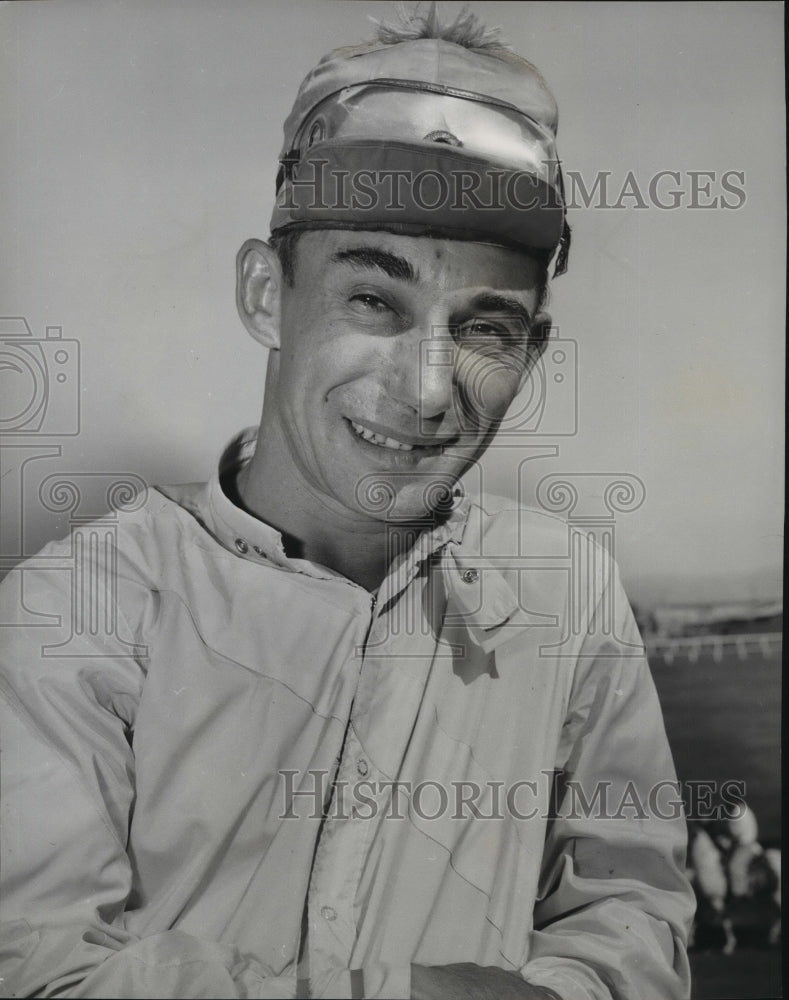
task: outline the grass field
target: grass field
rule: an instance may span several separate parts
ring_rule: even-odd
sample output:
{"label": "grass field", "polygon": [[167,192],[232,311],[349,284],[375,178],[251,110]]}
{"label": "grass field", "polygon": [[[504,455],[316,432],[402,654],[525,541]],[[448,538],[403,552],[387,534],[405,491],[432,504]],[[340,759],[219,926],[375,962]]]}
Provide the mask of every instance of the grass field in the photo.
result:
{"label": "grass field", "polygon": [[781,635],[752,634],[739,637],[729,635],[687,639],[664,640],[648,645],[650,664],[663,709],[666,726],[680,780],[716,781],[739,780],[746,784],[745,800],[758,819],[761,843],[776,843],[780,836]]}

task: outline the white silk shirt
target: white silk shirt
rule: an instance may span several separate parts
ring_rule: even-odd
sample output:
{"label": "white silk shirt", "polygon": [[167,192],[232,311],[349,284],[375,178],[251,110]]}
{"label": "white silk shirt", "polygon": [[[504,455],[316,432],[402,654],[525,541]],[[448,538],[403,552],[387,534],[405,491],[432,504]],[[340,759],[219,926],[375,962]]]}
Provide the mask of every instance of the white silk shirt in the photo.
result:
{"label": "white silk shirt", "polygon": [[[6,578],[0,622],[0,727],[2,750],[0,991],[10,996],[131,997],[409,997],[411,964],[475,963],[512,970],[568,1000],[674,998],[689,991],[684,943],[693,901],[684,873],[685,832],[660,711],[634,621],[610,559],[560,520],[495,498],[461,502],[442,525],[425,528],[408,554],[395,561],[376,597],[324,567],[287,557],[277,532],[234,505],[221,489],[219,472],[208,484],[155,490],[45,549]],[[250,458],[255,438],[248,431],[224,457],[223,476]]]}

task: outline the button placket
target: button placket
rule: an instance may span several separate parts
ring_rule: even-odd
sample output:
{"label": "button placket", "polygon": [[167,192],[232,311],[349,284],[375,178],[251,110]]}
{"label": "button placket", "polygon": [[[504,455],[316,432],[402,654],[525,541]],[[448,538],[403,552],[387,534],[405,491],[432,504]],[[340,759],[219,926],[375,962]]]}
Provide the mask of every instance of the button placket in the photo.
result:
{"label": "button placket", "polygon": [[[353,784],[373,770],[350,726],[337,772],[337,786],[320,836],[310,888],[310,956],[313,969],[348,964],[356,941],[357,930],[354,917],[354,905],[367,845],[370,823],[362,818],[353,816]],[[337,816],[331,816],[341,787],[345,799]]]}

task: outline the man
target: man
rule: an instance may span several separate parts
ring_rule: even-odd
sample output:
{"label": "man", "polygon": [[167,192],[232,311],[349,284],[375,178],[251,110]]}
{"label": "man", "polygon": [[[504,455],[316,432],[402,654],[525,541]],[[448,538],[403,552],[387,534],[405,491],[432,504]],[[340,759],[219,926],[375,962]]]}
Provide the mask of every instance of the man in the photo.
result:
{"label": "man", "polygon": [[[246,328],[270,353],[261,425],[234,441],[209,484],[152,489],[118,517],[117,544],[95,558],[111,575],[114,632],[85,628],[64,648],[74,613],[72,591],[60,570],[23,566],[4,589],[62,626],[7,630],[1,673],[4,801],[1,972],[8,995],[123,997],[674,997],[688,990],[684,943],[692,903],[683,868],[684,830],[677,803],[658,798],[675,779],[654,691],[614,566],[591,542],[572,536],[572,574],[551,570],[551,558],[568,553],[568,530],[555,519],[496,498],[464,496],[458,479],[476,465],[545,346],[550,320],[542,310],[551,257],[561,271],[569,244],[555,144],[556,104],[535,68],[500,46],[468,14],[445,26],[432,14],[382,31],[379,41],[330,55],[306,78],[287,123],[270,244],[250,239],[238,254],[238,308]],[[69,541],[50,545],[48,555],[68,557]]]}

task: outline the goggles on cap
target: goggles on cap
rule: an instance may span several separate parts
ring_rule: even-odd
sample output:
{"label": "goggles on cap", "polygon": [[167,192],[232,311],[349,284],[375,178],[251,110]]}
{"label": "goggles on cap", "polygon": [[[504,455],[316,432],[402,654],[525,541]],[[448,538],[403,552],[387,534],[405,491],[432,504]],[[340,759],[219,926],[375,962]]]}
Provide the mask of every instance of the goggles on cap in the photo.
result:
{"label": "goggles on cap", "polygon": [[516,56],[496,57],[440,40],[424,39],[330,55],[306,78],[287,123],[270,231],[323,227],[391,230],[418,235],[439,235],[532,249],[555,250],[567,232],[562,177],[555,145],[556,105],[541,77],[532,65]]}

